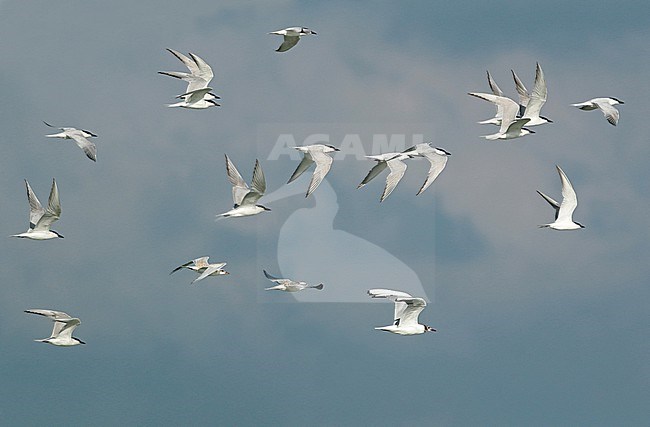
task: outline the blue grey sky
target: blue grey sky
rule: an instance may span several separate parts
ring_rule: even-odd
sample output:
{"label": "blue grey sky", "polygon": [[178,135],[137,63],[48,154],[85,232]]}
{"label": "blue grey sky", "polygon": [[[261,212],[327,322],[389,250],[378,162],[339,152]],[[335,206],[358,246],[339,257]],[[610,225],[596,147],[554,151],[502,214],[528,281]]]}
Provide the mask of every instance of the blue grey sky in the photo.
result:
{"label": "blue grey sky", "polygon": [[[650,153],[646,78],[650,73],[650,10],[645,1],[612,2],[386,2],[208,1],[174,2],[2,0],[0,4],[0,84],[4,97],[0,167],[1,237],[26,230],[28,209],[23,180],[28,179],[42,202],[55,176],[64,212],[54,228],[66,238],[44,243],[0,237],[0,376],[0,419],[7,425],[388,425],[415,426],[522,425],[647,425],[650,414],[650,337],[647,314],[650,301],[648,159]],[[307,177],[284,187],[298,161],[285,156],[268,159],[280,135],[328,134],[334,146],[353,133],[372,152],[372,134],[401,133],[410,139],[419,135],[452,153],[447,168],[425,194],[415,197],[429,165],[414,161],[391,197],[379,205],[382,182],[355,189],[372,164],[349,154],[336,160],[324,186],[306,200]],[[262,267],[275,275],[301,273],[326,284],[323,292],[308,296],[310,302],[336,288],[361,297],[367,288],[421,286],[430,303],[419,319],[440,332],[405,338],[372,330],[391,321],[389,303],[297,302],[291,295],[263,293]],[[536,128],[537,134],[514,141],[489,143],[479,137],[494,130],[475,123],[493,115],[493,106],[465,95],[470,91],[489,91],[484,73],[488,68],[507,95],[515,97],[510,68],[531,88],[536,60],[543,66],[550,94],[543,113],[555,123]],[[214,68],[213,86],[224,106],[200,112],[165,108],[186,86],[156,72],[183,68],[164,48],[197,53]],[[227,153],[248,181],[256,157],[263,163],[269,191],[285,195],[269,204],[274,211],[255,217],[214,222],[214,215],[232,206],[223,157]],[[587,228],[564,233],[536,228],[552,219],[552,211],[534,190],[561,197],[557,163],[570,178],[581,200],[574,217]],[[31,341],[50,332],[48,321],[21,312],[29,307],[65,310],[83,321],[75,333],[88,345],[61,349]],[[43,120],[56,125],[81,127],[97,132],[98,162],[90,162],[72,142],[47,139]],[[191,272],[168,273],[177,265],[204,254],[228,262],[229,275],[190,285]],[[582,112],[568,105],[602,95],[624,99],[619,126],[610,126],[599,112]],[[319,32],[284,54],[274,52],[282,39],[266,33],[298,24]],[[300,236],[299,225],[308,220],[327,225],[332,232]],[[305,255],[313,251],[328,269],[304,269]],[[343,250],[359,245],[354,258]]]}

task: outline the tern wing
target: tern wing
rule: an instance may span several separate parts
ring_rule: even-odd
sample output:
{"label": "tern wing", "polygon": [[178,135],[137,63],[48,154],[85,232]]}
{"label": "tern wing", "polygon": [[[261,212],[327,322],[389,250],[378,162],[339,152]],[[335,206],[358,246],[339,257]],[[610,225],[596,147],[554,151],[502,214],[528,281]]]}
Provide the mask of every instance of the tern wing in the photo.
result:
{"label": "tern wing", "polygon": [[227,175],[229,180],[233,186],[232,191],[233,203],[240,206],[244,197],[249,191],[249,187],[243,179],[241,175],[227,155],[225,155],[226,163]]}
{"label": "tern wing", "polygon": [[290,49],[297,44],[299,40],[299,36],[288,36],[286,35],[282,37],[284,37],[284,41],[276,51],[277,52],[284,52]]}
{"label": "tern wing", "polygon": [[264,174],[258,159],[256,159],[251,185],[251,188],[255,191],[260,194],[260,196],[264,194],[266,190],[266,183]]}
{"label": "tern wing", "polygon": [[75,328],[81,324],[80,319],[76,318],[71,318],[70,320],[64,323],[60,322],[56,322],[53,329],[51,338],[59,337],[68,339],[72,339],[72,334]]}
{"label": "tern wing", "polygon": [[444,169],[448,160],[448,156],[444,156],[437,154],[434,152],[426,152],[422,154],[430,163],[430,168],[428,172],[427,177],[425,181],[420,189],[417,194],[418,195],[427,189],[435,180]]}
{"label": "tern wing", "polygon": [[501,90],[493,79],[489,71],[487,71],[487,77],[489,85],[493,94],[499,96],[504,96],[503,91]]}
{"label": "tern wing", "polygon": [[47,207],[44,213],[35,225],[34,230],[49,230],[51,224],[60,218],[61,210],[58,188],[54,179],[53,180]]}
{"label": "tern wing", "polygon": [[556,165],[556,167],[560,176],[562,184],[562,193],[563,199],[558,212],[558,218],[561,222],[564,219],[572,221],[572,215],[577,206],[577,196],[573,188],[571,183],[568,178],[564,172],[560,167]]}
{"label": "tern wing", "polygon": [[613,125],[616,126],[619,119],[619,112],[616,108],[611,105],[607,103],[600,102],[595,103],[598,107],[603,113],[608,122]]}
{"label": "tern wing", "polygon": [[539,191],[536,192],[541,196],[554,208],[555,212],[555,218],[557,221],[558,214],[560,207],[560,203],[559,203],[555,200],[549,196]]}
{"label": "tern wing", "polygon": [[536,75],[533,90],[531,94],[527,105],[523,117],[538,117],[541,111],[541,110],[547,99],[547,87],[541,66],[537,62],[536,69]]}
{"label": "tern wing", "polygon": [[314,161],[310,153],[309,152],[305,152],[303,157],[300,163],[295,170],[287,183],[289,183],[293,181],[303,174],[311,165]]}
{"label": "tern wing", "polygon": [[386,184],[384,190],[380,199],[380,203],[389,196],[402,178],[408,166],[398,158],[394,158],[386,162],[390,170],[390,172],[386,179]]}
{"label": "tern wing", "polygon": [[521,107],[520,115],[521,113],[523,116],[523,111],[527,107],[530,97],[527,90],[522,82],[513,70],[511,70],[519,98],[519,104]]}
{"label": "tern wing", "polygon": [[96,145],[83,136],[80,131],[76,132],[72,132],[69,134],[70,138],[74,140],[78,147],[82,149],[88,158],[96,162]]}
{"label": "tern wing", "polygon": [[297,283],[295,282],[294,282],[290,279],[275,277],[271,275],[267,272],[264,269],[263,272],[266,278],[271,281],[282,285],[286,285],[292,283]]}
{"label": "tern wing", "polygon": [[30,229],[34,229],[36,225],[45,212],[40,202],[33,191],[27,180],[25,180],[26,187],[29,205],[30,207]]}
{"label": "tern wing", "polygon": [[187,267],[193,263],[195,261],[189,261],[177,267],[170,272],[170,275],[177,271],[182,269],[183,268]]}
{"label": "tern wing", "polygon": [[47,317],[55,321],[60,321],[65,322],[73,318],[65,312],[47,309],[28,309],[23,311],[31,314],[35,314]]}
{"label": "tern wing", "polygon": [[194,61],[197,67],[193,74],[198,77],[202,79],[206,82],[206,85],[213,79],[214,75],[213,71],[209,64],[197,55],[192,53],[188,53]]}
{"label": "tern wing", "polygon": [[189,70],[192,75],[198,75],[200,72],[199,67],[196,62],[183,54],[179,52],[169,48],[165,49],[168,51],[183,63]]}
{"label": "tern wing", "polygon": [[316,162],[316,167],[313,174],[305,197],[308,197],[320,184],[329,171],[331,167],[333,160],[330,156],[321,151],[315,151],[311,152],[310,151],[312,159]]}
{"label": "tern wing", "polygon": [[399,318],[400,320],[400,325],[417,325],[419,315],[426,306],[426,301],[421,298],[408,298],[400,297],[402,298],[395,298],[396,304],[401,303],[405,304],[406,306],[402,311]]}
{"label": "tern wing", "polygon": [[[502,120],[500,129],[500,133],[505,133],[510,125],[515,121],[519,107],[516,102],[509,98],[485,93],[469,93],[469,95],[491,102],[501,108],[502,116]],[[499,110],[498,109],[497,114],[498,116]]]}
{"label": "tern wing", "polygon": [[204,270],[198,277],[194,279],[191,283],[194,283],[204,279],[220,269],[224,266],[225,266],[225,263],[221,263],[219,264],[215,264],[211,265]]}
{"label": "tern wing", "polygon": [[406,303],[401,301],[397,301],[397,299],[404,298],[413,298],[410,294],[400,291],[385,289],[371,289],[366,292],[373,298],[385,298],[390,300],[395,303],[394,312],[394,320],[400,319],[404,311],[407,307]]}
{"label": "tern wing", "polygon": [[358,186],[357,188],[360,188],[364,186],[382,172],[387,167],[387,163],[384,161],[378,161],[378,162],[369,172],[363,180]]}

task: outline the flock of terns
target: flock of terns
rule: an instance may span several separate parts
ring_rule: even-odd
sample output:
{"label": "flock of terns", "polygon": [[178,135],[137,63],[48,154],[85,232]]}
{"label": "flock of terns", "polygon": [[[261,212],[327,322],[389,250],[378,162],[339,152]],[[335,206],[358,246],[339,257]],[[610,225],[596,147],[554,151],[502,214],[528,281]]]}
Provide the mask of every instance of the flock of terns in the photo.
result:
{"label": "flock of terns", "polygon": [[[526,127],[553,123],[549,118],[539,115],[547,99],[547,89],[543,69],[537,63],[533,91],[529,93],[516,73],[512,71],[519,102],[505,96],[488,71],[487,78],[492,93],[469,92],[469,95],[491,102],[497,107],[495,116],[477,123],[498,125],[500,131],[483,137],[489,140],[509,140],[536,133]],[[396,187],[407,169],[406,159],[423,158],[429,161],[430,167],[425,180],[417,194],[424,192],[436,179],[445,168],[450,152],[429,143],[420,143],[401,152],[382,153],[365,157],[377,162],[357,187],[362,188],[385,170],[389,170],[380,202],[385,200]],[[214,76],[211,66],[196,54],[185,55],[172,49],[166,49],[186,66],[189,72],[163,71],[158,73],[185,81],[187,85],[185,92],[175,97],[180,101],[167,106],[193,109],[204,109],[221,105],[216,102],[221,98],[214,94],[209,84]],[[217,219],[255,215],[270,209],[257,203],[266,192],[266,182],[259,160],[255,162],[250,187],[229,158],[225,155],[227,177],[232,185],[233,208],[216,216]],[[427,304],[425,300],[401,291],[386,289],[371,289],[366,292],[372,298],[384,298],[394,302],[393,324],[374,328],[401,335],[413,335],[437,331],[432,327],[419,323],[418,317]],[[57,181],[53,179],[47,206],[43,207],[26,179],[25,183],[29,205],[29,229],[11,237],[45,240],[65,237],[50,228],[60,218],[61,210]],[[292,183],[315,163],[315,167],[305,197],[309,197],[318,187],[330,170],[333,160],[331,154],[341,150],[331,145],[316,144],[294,148],[303,154],[303,158],[287,182]],[[572,218],[577,205],[577,195],[565,172],[556,165],[562,184],[562,202],[558,201],[539,191],[540,196],[554,208],[556,214],[553,222],[538,226],[562,231],[585,228]],[[74,346],[85,343],[72,335],[81,320],[61,311],[45,309],[29,309],[24,312],[49,317],[55,323],[50,338],[35,340],[58,346]],[[97,147],[90,139],[98,136],[91,131],[61,126],[60,132],[45,136],[73,140],[91,161],[97,161]],[[184,268],[198,273],[192,284],[211,276],[227,275],[226,262],[210,263],[207,256],[189,261],[172,270],[171,274]],[[615,106],[624,102],[612,97],[604,97],[570,105],[586,111],[599,109],[610,124],[617,126],[619,113]],[[276,285],[264,289],[296,293],[308,289],[323,290],[324,284],[310,285],[305,282],[276,277],[263,270],[265,277]],[[318,34],[306,27],[291,27],[269,33],[283,36],[283,41],[276,52],[286,52],[297,44],[301,37]],[[44,122],[49,127],[56,127]]]}

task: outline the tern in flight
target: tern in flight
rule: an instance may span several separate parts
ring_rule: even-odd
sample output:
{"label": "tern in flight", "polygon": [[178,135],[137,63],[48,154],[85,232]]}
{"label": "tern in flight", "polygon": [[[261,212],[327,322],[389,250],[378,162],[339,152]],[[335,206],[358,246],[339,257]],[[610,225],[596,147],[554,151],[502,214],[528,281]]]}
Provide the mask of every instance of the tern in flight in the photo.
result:
{"label": "tern in flight", "polygon": [[226,264],[226,262],[210,264],[208,261],[209,257],[205,256],[187,262],[177,267],[171,271],[170,275],[184,268],[200,273],[198,277],[194,279],[191,283],[194,283],[204,279],[209,276],[227,275],[230,273],[222,269]]}
{"label": "tern in flight", "polygon": [[54,321],[54,326],[50,337],[43,339],[37,339],[34,341],[48,343],[57,346],[62,346],[66,347],[73,346],[86,343],[81,340],[72,336],[74,329],[81,323],[80,319],[72,317],[66,313],[59,311],[44,309],[27,309],[25,313],[35,314],[47,317]]}
{"label": "tern in flight", "polygon": [[26,179],[25,182],[30,209],[29,220],[29,228],[26,232],[14,235],[11,237],[27,238],[35,240],[45,240],[64,237],[55,231],[50,229],[51,224],[58,220],[61,214],[61,205],[60,205],[58,188],[54,179],[53,180],[47,207],[44,209]]}
{"label": "tern in flight", "polygon": [[536,132],[523,127],[531,120],[528,118],[516,118],[518,107],[517,103],[509,98],[485,93],[467,93],[470,95],[493,103],[502,110],[502,118],[499,132],[491,135],[483,136],[488,140],[504,139],[504,140],[517,138]]}
{"label": "tern in flight", "polygon": [[416,195],[419,195],[427,189],[435,180],[444,169],[447,163],[448,157],[452,154],[441,148],[432,146],[431,143],[420,143],[404,151],[403,153],[408,154],[410,158],[417,157],[425,157],[430,163],[430,168],[425,181]]}
{"label": "tern in flight", "polygon": [[303,158],[290,178],[288,182],[289,184],[300,176],[315,162],[316,166],[313,174],[305,197],[308,197],[320,184],[329,171],[331,167],[333,160],[327,153],[337,152],[341,150],[330,145],[316,144],[307,146],[293,147],[297,150],[303,153]]}
{"label": "tern in flight", "polygon": [[557,170],[560,176],[562,184],[562,202],[560,203],[543,193],[539,191],[537,191],[555,210],[555,221],[551,223],[538,226],[541,228],[549,228],[562,231],[565,230],[574,230],[584,228],[584,226],[572,220],[573,213],[577,206],[577,196],[568,178],[565,173],[560,167],[556,165]]}
{"label": "tern in flight", "polygon": [[278,285],[264,289],[267,290],[276,290],[288,292],[297,292],[306,289],[311,288],[319,290],[322,290],[324,286],[322,283],[318,285],[309,285],[303,281],[295,281],[290,279],[282,278],[278,278],[271,275],[264,270],[263,271],[266,278]]}
{"label": "tern in flight", "polygon": [[426,301],[422,298],[414,297],[407,293],[400,291],[385,289],[371,289],[366,292],[373,298],[385,298],[394,302],[394,320],[392,325],[380,327],[376,327],[375,329],[389,332],[401,335],[415,335],[427,332],[437,332],[437,330],[429,326],[418,323],[418,318],[420,314],[426,306]]}
{"label": "tern in flight", "polygon": [[54,134],[45,135],[46,137],[53,138],[72,139],[77,145],[77,146],[83,150],[87,157],[93,161],[96,161],[96,145],[87,138],[97,137],[97,135],[87,130],[72,128],[74,127],[64,127],[58,128],[44,121],[42,122],[49,127],[60,129],[62,132]]}
{"label": "tern in flight", "polygon": [[392,192],[402,178],[408,166],[402,161],[412,157],[408,154],[404,153],[393,152],[376,155],[366,156],[365,157],[376,161],[377,163],[369,172],[358,186],[357,189],[364,186],[388,167],[390,172],[386,179],[386,183],[380,201],[383,202]]}
{"label": "tern in flight", "polygon": [[283,43],[280,46],[275,52],[284,52],[290,49],[297,44],[300,39],[300,37],[308,35],[317,35],[316,32],[306,27],[291,27],[276,31],[268,33],[270,34],[281,35],[284,37]]}
{"label": "tern in flight", "polygon": [[[187,82],[188,84],[184,94],[177,96],[177,98],[183,98],[189,103],[188,97],[192,94],[206,102],[197,104],[198,105],[208,105],[202,108],[207,108],[210,106],[220,106],[213,100],[221,98],[211,92],[211,89],[207,91],[195,92],[202,89],[208,88],[210,82],[214,76],[213,71],[209,64],[197,55],[189,52],[190,58],[177,51],[167,48],[167,50],[183,63],[191,73],[168,71],[160,71],[157,73],[180,79]],[[195,106],[185,108],[201,108]],[[184,106],[174,104],[174,106]],[[190,104],[196,104],[196,101],[192,103]]]}
{"label": "tern in flight", "polygon": [[617,125],[619,118],[619,111],[613,105],[624,104],[624,102],[616,98],[610,97],[606,98],[595,98],[584,102],[571,105],[585,111],[589,111],[597,109],[600,109],[609,123],[615,126]]}
{"label": "tern in flight", "polygon": [[254,215],[266,211],[270,211],[271,209],[255,203],[264,195],[266,188],[266,184],[264,175],[258,159],[255,164],[250,189],[230,159],[225,155],[227,175],[229,180],[233,186],[232,191],[232,195],[234,204],[233,209],[224,213],[217,215],[217,218],[232,217],[240,217]]}

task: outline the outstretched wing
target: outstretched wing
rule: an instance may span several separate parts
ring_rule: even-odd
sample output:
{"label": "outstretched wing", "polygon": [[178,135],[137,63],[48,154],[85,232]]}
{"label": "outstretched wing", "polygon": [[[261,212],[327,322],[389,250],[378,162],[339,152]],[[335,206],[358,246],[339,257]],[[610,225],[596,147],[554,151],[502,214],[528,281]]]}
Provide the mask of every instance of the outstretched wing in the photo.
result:
{"label": "outstretched wing", "polygon": [[597,102],[596,104],[603,113],[608,122],[613,125],[616,126],[619,119],[619,111],[614,107],[608,103],[602,102]]}
{"label": "outstretched wing", "polygon": [[431,150],[431,152],[427,151],[422,154],[430,163],[430,168],[428,172],[427,177],[425,181],[420,189],[417,194],[418,195],[427,189],[435,180],[438,176],[444,169],[448,160],[448,156],[444,155],[440,155]]}
{"label": "outstretched wing", "polygon": [[565,220],[572,221],[572,215],[577,206],[577,196],[568,178],[564,172],[560,167],[556,165],[556,167],[560,176],[562,184],[562,193],[563,199],[559,210],[557,214],[560,221]]}
{"label": "outstretched wing", "polygon": [[487,77],[490,88],[493,94],[499,96],[504,96],[503,91],[501,90],[493,79],[489,71],[487,71]]}
{"label": "outstretched wing", "polygon": [[549,196],[537,190],[537,193],[541,196],[554,208],[555,212],[555,218],[557,221],[558,213],[560,208],[560,204],[555,200]]}
{"label": "outstretched wing", "polygon": [[249,191],[248,185],[246,184],[241,175],[227,155],[225,155],[226,163],[227,175],[229,180],[233,186],[232,190],[233,202],[236,205],[240,205],[244,197]]}
{"label": "outstretched wing", "polygon": [[419,315],[426,306],[426,301],[421,298],[413,298],[411,297],[407,298],[401,297],[395,299],[396,303],[402,303],[406,305],[399,317],[394,320],[400,319],[400,325],[417,325]]}
{"label": "outstretched wing", "polygon": [[358,186],[357,189],[360,188],[364,186],[373,179],[381,173],[387,167],[387,163],[384,161],[379,161],[369,172],[366,176]]}
{"label": "outstretched wing", "polygon": [[260,164],[258,160],[256,159],[255,167],[254,168],[250,191],[244,196],[241,202],[242,205],[253,205],[262,197],[266,190],[266,184],[264,175]]}
{"label": "outstretched wing", "polygon": [[33,191],[27,180],[25,180],[27,194],[30,207],[30,229],[34,229],[36,225],[45,212],[40,202]]}
{"label": "outstretched wing", "polygon": [[513,70],[511,70],[519,98],[519,115],[523,115],[524,111],[528,104],[530,97],[527,90],[522,82]]}
{"label": "outstretched wing", "polygon": [[305,197],[308,197],[320,184],[329,171],[333,162],[333,159],[322,151],[312,151],[311,156],[316,163],[316,167],[313,174]]}
{"label": "outstretched wing", "polygon": [[271,281],[280,284],[284,284],[290,282],[292,280],[283,278],[275,277],[271,275],[265,270],[263,270],[263,272],[266,278]]}
{"label": "outstretched wing", "polygon": [[219,264],[215,264],[211,265],[204,270],[198,277],[190,283],[194,283],[204,279],[217,271],[222,269],[226,264],[227,263],[217,263]]}
{"label": "outstretched wing", "polygon": [[277,52],[284,52],[290,49],[297,44],[299,40],[299,36],[289,36],[285,35],[284,37],[284,41],[276,51]]}
{"label": "outstretched wing", "polygon": [[386,183],[380,201],[381,202],[389,196],[402,178],[407,168],[406,164],[397,158],[386,161],[386,163],[390,170],[390,172],[386,179]]}
{"label": "outstretched wing", "polygon": [[88,158],[96,162],[96,145],[83,136],[79,130],[75,132],[70,132],[69,137],[74,140],[78,147],[82,149]]}
{"label": "outstretched wing", "polygon": [[34,230],[49,230],[52,223],[59,219],[61,212],[61,207],[60,205],[58,188],[54,179],[53,180],[47,207],[44,213],[35,225]]}
{"label": "outstretched wing", "polygon": [[413,298],[410,294],[400,291],[385,289],[371,289],[366,292],[373,298],[385,298],[390,300],[395,303],[394,312],[394,320],[400,319],[404,311],[407,307],[406,303],[401,301],[397,301],[398,298]]}
{"label": "outstretched wing", "polygon": [[545,80],[544,74],[538,62],[536,68],[536,74],[533,91],[530,95],[523,117],[536,117],[540,115],[541,110],[547,99],[547,86]]}
{"label": "outstretched wing", "polygon": [[291,183],[304,173],[311,165],[314,161],[310,153],[309,152],[305,152],[303,157],[301,161],[287,183]]}
{"label": "outstretched wing", "polygon": [[66,339],[72,339],[72,334],[75,328],[81,324],[80,319],[76,318],[72,318],[64,323],[56,321],[51,338],[60,337]]}

